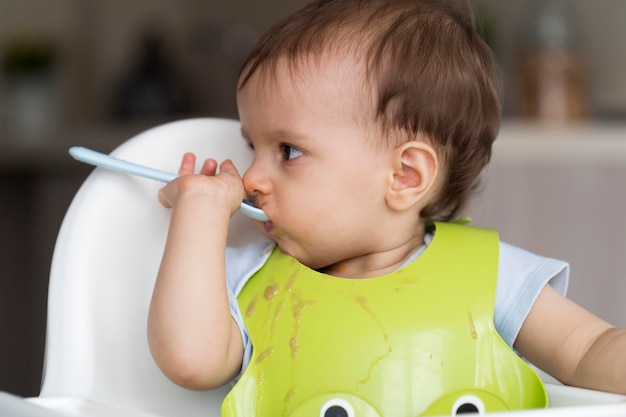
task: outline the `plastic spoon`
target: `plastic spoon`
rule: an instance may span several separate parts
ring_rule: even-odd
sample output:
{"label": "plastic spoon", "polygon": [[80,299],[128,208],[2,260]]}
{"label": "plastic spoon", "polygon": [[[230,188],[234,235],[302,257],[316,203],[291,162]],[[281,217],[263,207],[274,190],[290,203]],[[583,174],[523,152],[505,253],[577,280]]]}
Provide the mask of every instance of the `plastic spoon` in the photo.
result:
{"label": "plastic spoon", "polygon": [[[177,177],[179,175],[151,168],[119,159],[106,154],[83,147],[77,146],[69,148],[69,153],[75,160],[110,170],[142,177],[166,183]],[[270,220],[261,209],[255,207],[248,202],[244,200],[239,207],[239,211],[243,214],[255,220],[264,221]]]}

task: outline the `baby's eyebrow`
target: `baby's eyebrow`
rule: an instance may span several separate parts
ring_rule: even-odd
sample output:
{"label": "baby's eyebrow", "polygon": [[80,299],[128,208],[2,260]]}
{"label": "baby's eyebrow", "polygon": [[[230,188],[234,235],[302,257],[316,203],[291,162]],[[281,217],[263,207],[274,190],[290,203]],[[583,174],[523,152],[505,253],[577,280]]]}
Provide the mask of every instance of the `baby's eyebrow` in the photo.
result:
{"label": "baby's eyebrow", "polygon": [[290,142],[296,142],[300,143],[310,141],[312,140],[311,137],[303,133],[299,133],[295,131],[279,129],[272,133],[272,137],[276,138],[276,140]]}

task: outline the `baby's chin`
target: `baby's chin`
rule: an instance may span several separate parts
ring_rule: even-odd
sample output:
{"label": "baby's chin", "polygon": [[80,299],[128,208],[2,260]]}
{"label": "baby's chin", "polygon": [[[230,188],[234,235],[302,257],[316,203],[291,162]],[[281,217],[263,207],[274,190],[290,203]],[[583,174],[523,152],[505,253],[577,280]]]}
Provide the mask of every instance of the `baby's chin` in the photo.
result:
{"label": "baby's chin", "polygon": [[297,249],[294,248],[283,240],[279,238],[271,238],[282,251],[296,260],[301,264],[311,269],[321,273],[328,273],[325,271],[333,269],[333,262],[325,261],[315,257],[308,253],[303,253]]}
{"label": "baby's chin", "polygon": [[313,260],[299,260],[299,262],[308,267],[320,273],[333,276],[342,277],[342,271],[346,272],[345,271],[344,263],[340,261],[335,260],[331,261]]}
{"label": "baby's chin", "polygon": [[327,275],[338,277],[343,277],[343,273],[345,273],[346,268],[345,268],[343,263],[339,262],[339,263],[332,264],[324,266],[320,268],[315,268],[318,272],[323,273]]}

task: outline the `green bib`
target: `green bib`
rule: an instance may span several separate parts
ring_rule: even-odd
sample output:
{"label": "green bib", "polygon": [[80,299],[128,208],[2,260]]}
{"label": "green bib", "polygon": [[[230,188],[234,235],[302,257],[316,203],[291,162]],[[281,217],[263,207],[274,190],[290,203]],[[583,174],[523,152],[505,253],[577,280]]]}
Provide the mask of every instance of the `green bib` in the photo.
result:
{"label": "green bib", "polygon": [[358,279],[336,278],[310,269],[278,249],[274,250],[267,262],[247,283],[237,299],[251,340],[253,351],[250,363],[222,406],[222,417],[255,417],[302,416],[407,417],[448,414],[464,411],[496,411],[543,407],[547,406],[547,396],[540,378],[506,344],[496,331],[493,320],[498,264],[499,237],[494,231],[447,223],[437,223],[433,241],[418,259],[396,272],[376,278]]}

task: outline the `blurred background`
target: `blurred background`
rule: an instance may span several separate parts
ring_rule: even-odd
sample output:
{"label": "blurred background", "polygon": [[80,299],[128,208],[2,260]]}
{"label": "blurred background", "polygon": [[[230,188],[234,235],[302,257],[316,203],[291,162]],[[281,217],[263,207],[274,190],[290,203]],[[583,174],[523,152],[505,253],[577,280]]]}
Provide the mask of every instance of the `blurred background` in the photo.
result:
{"label": "blurred background", "polygon": [[[3,198],[0,207],[0,389],[29,397],[39,393],[43,362],[48,274],[56,235],[71,198],[91,169],[67,156],[68,146],[82,145],[108,152],[136,133],[163,122],[197,116],[237,117],[234,92],[239,67],[254,42],[274,21],[308,3],[303,0],[177,0],[0,0],[0,190]],[[485,174],[484,186],[469,212],[478,224],[498,228],[504,240],[552,256],[572,261],[572,298],[621,327],[626,324],[623,305],[626,240],[624,182],[626,178],[626,25],[626,3],[622,0],[474,0],[479,28],[501,61],[505,115],[492,166]]]}

